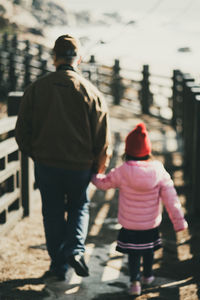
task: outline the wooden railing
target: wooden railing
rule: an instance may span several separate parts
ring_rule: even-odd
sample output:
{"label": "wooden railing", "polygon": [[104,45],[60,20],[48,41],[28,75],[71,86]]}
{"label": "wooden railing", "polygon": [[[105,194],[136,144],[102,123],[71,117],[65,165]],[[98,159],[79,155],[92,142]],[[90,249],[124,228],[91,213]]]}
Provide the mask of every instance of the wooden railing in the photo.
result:
{"label": "wooden railing", "polygon": [[23,93],[21,92],[10,92],[7,99],[8,109],[7,108],[8,116],[0,119],[0,235],[5,233],[16,224],[16,222],[24,216],[30,215],[34,196],[34,183],[33,168],[29,167],[34,163],[27,156],[22,154],[18,149],[18,146],[15,140],[14,131],[17,118],[17,114],[19,107],[21,98]]}
{"label": "wooden railing", "polygon": [[0,135],[1,139],[0,146],[0,234],[5,232],[22,217],[23,213],[22,200],[20,186],[21,184],[20,179],[21,175],[20,170],[20,161],[18,147],[16,143],[13,135],[13,131],[15,127],[16,120],[16,116],[5,118],[0,120]]}
{"label": "wooden railing", "polygon": [[93,56],[92,59],[92,63],[88,63],[82,64],[81,69],[84,74],[97,86],[102,93],[110,97],[113,104],[118,105],[127,105],[135,112],[153,115],[165,121],[171,122],[173,113],[172,111],[173,107],[172,100],[173,102],[173,78],[167,76],[157,75],[150,73],[148,65],[145,65],[139,70],[121,68],[119,60],[115,60],[114,66],[107,66],[96,63]]}

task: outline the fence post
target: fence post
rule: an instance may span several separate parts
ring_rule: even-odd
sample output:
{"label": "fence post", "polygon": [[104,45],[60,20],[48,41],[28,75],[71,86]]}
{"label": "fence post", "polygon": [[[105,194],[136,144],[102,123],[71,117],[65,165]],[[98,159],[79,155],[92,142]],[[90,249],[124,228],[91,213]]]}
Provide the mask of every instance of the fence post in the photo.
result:
{"label": "fence post", "polygon": [[94,55],[91,55],[89,60],[88,62],[89,68],[87,70],[88,78],[92,83],[93,81],[93,84],[99,88],[98,72],[99,70],[98,68],[100,67],[96,64],[96,60]]}
{"label": "fence post", "polygon": [[193,186],[192,193],[192,211],[194,214],[199,216],[200,212],[200,172],[199,174],[200,166],[200,141],[199,137],[200,131],[200,95],[196,95],[194,99],[194,121],[193,142],[193,151],[192,172],[192,181],[193,183],[192,188]]}
{"label": "fence post", "polygon": [[112,93],[114,101],[113,101],[115,105],[119,105],[121,100],[123,96],[124,88],[122,84],[122,79],[120,75],[120,61],[116,59],[114,63],[113,70],[113,74],[111,86]]}
{"label": "fence post", "polygon": [[172,96],[172,125],[175,129],[179,121],[179,105],[182,100],[182,93],[183,89],[182,80],[182,73],[178,70],[173,70],[173,74],[172,81],[173,79]]}
{"label": "fence post", "polygon": [[42,45],[38,45],[38,55],[37,53],[38,60],[40,63],[40,67],[41,71],[39,75],[37,76],[39,77],[45,75],[47,71],[47,60],[43,59],[43,54],[44,50]]}
{"label": "fence post", "polygon": [[3,38],[2,45],[3,43],[2,48],[3,51],[8,51],[8,42],[9,44],[8,39],[8,34],[6,33],[4,33]]}
{"label": "fence post", "polygon": [[191,164],[192,158],[193,136],[194,124],[193,120],[194,112],[194,95],[195,91],[193,89],[195,86],[194,80],[187,74],[183,74],[183,86],[181,96],[181,101],[179,105],[181,104],[182,112],[182,133],[184,148],[183,152],[184,162],[184,175],[185,181],[189,186],[191,189],[192,181],[191,182],[192,175],[192,171]]}
{"label": "fence post", "polygon": [[[181,110],[182,128],[182,132],[184,136],[184,131],[189,124],[190,127],[191,123],[189,119],[192,119],[193,107],[194,105],[192,100],[191,102],[191,88],[195,86],[194,79],[195,78],[192,78],[190,74],[182,74],[182,86],[181,103]],[[192,99],[193,101],[193,98]]]}
{"label": "fence post", "polygon": [[5,72],[3,63],[2,62],[3,60],[1,50],[0,53],[0,97],[1,101],[3,101],[5,97],[5,93],[4,80],[4,72]]}
{"label": "fence post", "polygon": [[18,44],[17,35],[15,34],[12,39],[11,42],[11,50],[9,56],[9,90],[11,91],[15,91],[17,86],[17,82],[16,67],[16,61],[15,57],[17,54]]}
{"label": "fence post", "polygon": [[9,59],[9,90],[14,91],[16,90],[17,80],[16,71],[14,52],[10,52]]}
{"label": "fence post", "polygon": [[42,61],[43,49],[43,47],[40,43],[38,46],[38,54],[37,54],[39,62],[40,61]]}
{"label": "fence post", "polygon": [[95,59],[95,57],[96,56],[92,55],[90,57],[89,63],[91,63],[92,64],[96,62]]}
{"label": "fence post", "polygon": [[[22,153],[20,153],[21,168],[20,181],[22,204],[24,211],[24,216],[28,216],[30,214],[31,210],[30,192],[29,173],[29,158],[25,155]],[[8,116],[16,116],[18,113],[20,102],[23,95],[23,92],[10,92],[8,95],[7,103],[8,111]]]}
{"label": "fence post", "polygon": [[26,42],[25,54],[24,65],[25,70],[24,79],[24,87],[25,87],[31,83],[31,72],[30,68],[31,56],[29,52],[30,52],[30,43],[27,39]]}
{"label": "fence post", "polygon": [[18,41],[17,36],[15,33],[13,37],[12,36],[11,45],[11,49],[12,47],[11,51],[14,51],[16,54],[16,52],[18,48]]}
{"label": "fence post", "polygon": [[40,67],[41,71],[39,75],[39,77],[45,75],[47,71],[47,61],[45,60],[41,60],[40,63]]}
{"label": "fence post", "polygon": [[143,68],[142,72],[143,78],[141,82],[140,99],[142,111],[142,113],[147,114],[149,114],[150,103],[151,101],[149,85],[149,65],[144,65]]}
{"label": "fence post", "polygon": [[196,176],[196,163],[198,155],[195,151],[197,142],[197,134],[196,124],[198,121],[199,116],[196,111],[196,98],[200,93],[200,86],[196,86],[194,82],[185,80],[184,84],[183,103],[183,134],[184,152],[183,151],[184,158],[184,175],[185,181],[189,189],[190,193],[188,193],[188,212],[193,214],[194,210],[194,204],[195,200],[194,195],[195,184],[196,180],[194,176]]}

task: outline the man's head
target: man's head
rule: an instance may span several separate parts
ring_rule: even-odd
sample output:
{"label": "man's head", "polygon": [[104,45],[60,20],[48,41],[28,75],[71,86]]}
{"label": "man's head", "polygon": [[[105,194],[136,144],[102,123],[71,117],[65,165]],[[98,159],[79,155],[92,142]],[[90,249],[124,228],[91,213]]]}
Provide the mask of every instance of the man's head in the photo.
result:
{"label": "man's head", "polygon": [[66,35],[59,36],[55,42],[55,44],[53,50],[54,58],[54,62],[55,66],[57,66],[64,63],[67,64],[73,65],[74,63],[78,63],[78,62],[80,59],[80,53],[79,55],[80,49],[80,45],[78,40],[71,36],[66,34]]}

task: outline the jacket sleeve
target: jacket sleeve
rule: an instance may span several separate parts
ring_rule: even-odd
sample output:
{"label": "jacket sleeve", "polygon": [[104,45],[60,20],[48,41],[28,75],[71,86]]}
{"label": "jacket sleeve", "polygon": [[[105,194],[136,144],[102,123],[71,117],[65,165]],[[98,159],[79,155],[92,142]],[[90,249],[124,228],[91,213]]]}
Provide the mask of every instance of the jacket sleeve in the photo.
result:
{"label": "jacket sleeve", "polygon": [[161,187],[160,194],[161,197],[168,214],[171,221],[172,221],[173,225],[175,231],[180,231],[185,229],[189,226],[188,225],[184,217],[183,210],[182,212],[181,204],[174,186],[174,184],[168,172],[163,167]]}
{"label": "jacket sleeve", "polygon": [[20,150],[25,154],[31,157],[32,157],[31,148],[32,127],[32,89],[28,88],[25,92],[21,100],[18,116],[15,129],[15,138]]}
{"label": "jacket sleeve", "polygon": [[111,146],[111,135],[110,131],[109,118],[107,106],[104,99],[102,97],[98,96],[96,100],[97,101],[93,101],[91,115],[90,119],[91,125],[91,129],[93,144],[94,162],[93,166],[94,172],[102,173],[109,164],[110,158],[112,153]]}
{"label": "jacket sleeve", "polygon": [[96,187],[100,189],[105,190],[112,188],[118,188],[120,185],[120,175],[119,168],[114,168],[116,169],[112,169],[108,174],[97,174],[92,176],[92,182]]}

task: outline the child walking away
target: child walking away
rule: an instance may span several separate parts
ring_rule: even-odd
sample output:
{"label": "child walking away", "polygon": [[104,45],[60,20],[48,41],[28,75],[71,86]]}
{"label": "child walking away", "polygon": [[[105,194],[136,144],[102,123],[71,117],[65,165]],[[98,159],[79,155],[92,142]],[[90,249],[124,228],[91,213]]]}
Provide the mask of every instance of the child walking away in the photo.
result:
{"label": "child walking away", "polygon": [[[92,182],[100,189],[106,190],[110,188],[119,188],[118,220],[122,227],[118,235],[117,245],[116,249],[120,252],[128,254],[128,261],[131,285],[129,292],[132,295],[141,295],[141,283],[149,285],[153,282],[155,278],[152,271],[154,256],[154,251],[161,247],[161,240],[159,236],[159,228],[162,218],[162,203],[163,203],[173,224],[174,230],[179,231],[186,229],[188,226],[181,209],[181,205],[179,200],[172,180],[161,162],[151,159],[151,143],[144,123],[140,123],[127,135],[125,143],[125,162],[120,166],[110,171],[107,175],[103,174],[99,174],[93,175]],[[141,277],[140,273],[140,267],[141,257],[143,260],[143,273]]]}

